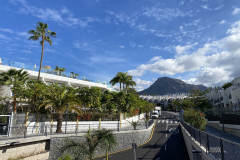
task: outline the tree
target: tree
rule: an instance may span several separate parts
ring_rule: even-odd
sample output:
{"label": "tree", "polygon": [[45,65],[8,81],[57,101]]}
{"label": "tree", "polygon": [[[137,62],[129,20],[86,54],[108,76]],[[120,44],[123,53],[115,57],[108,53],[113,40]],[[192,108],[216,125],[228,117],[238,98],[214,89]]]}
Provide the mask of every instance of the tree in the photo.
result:
{"label": "tree", "polygon": [[222,87],[224,90],[225,90],[233,85],[232,84],[231,82],[227,82],[229,83],[224,83]]}
{"label": "tree", "polygon": [[30,77],[28,77],[29,75],[27,71],[23,71],[23,69],[19,70],[13,69],[11,69],[5,72],[0,73],[0,85],[6,85],[10,86],[13,93],[13,107],[14,113],[16,113],[17,105],[17,97],[23,92],[21,92],[24,85],[28,79]]}
{"label": "tree", "polygon": [[[24,98],[28,104],[30,109],[30,112],[36,113],[37,114],[36,119],[37,124],[36,131],[37,132],[38,132],[39,114],[43,109],[42,105],[46,99],[46,93],[48,92],[46,84],[42,83],[44,82],[33,80],[31,80],[27,82],[26,88],[24,94]],[[46,110],[44,110],[45,112],[46,114]]]}
{"label": "tree", "polygon": [[67,107],[71,110],[74,110],[78,112],[79,113],[81,112],[80,109],[75,106],[77,103],[75,94],[72,89],[73,88],[69,88],[64,85],[60,86],[55,84],[53,85],[48,86],[48,87],[49,92],[46,95],[46,99],[44,103],[43,104],[46,108],[50,108],[54,110],[56,113],[57,124],[57,128],[56,132],[58,133],[62,133],[61,127],[62,127],[63,116],[63,112],[65,111]]}
{"label": "tree", "polygon": [[131,87],[136,86],[136,82],[132,80],[132,76],[128,75],[126,75],[126,77],[125,82],[124,82],[126,86],[125,91],[126,89],[126,94],[128,92],[129,86],[133,86]]}
{"label": "tree", "polygon": [[64,146],[60,146],[62,147],[56,150],[59,150],[61,154],[68,153],[74,158],[72,159],[82,159],[86,158],[90,160],[92,160],[94,156],[94,154],[98,146],[102,147],[100,148],[106,151],[106,155],[107,157],[107,153],[112,150],[115,145],[117,144],[116,139],[112,132],[112,131],[107,130],[103,129],[101,130],[94,130],[92,133],[90,128],[85,136],[85,141],[83,142],[77,142],[70,139],[67,139],[67,141]]}
{"label": "tree", "polygon": [[126,79],[127,71],[126,73],[120,72],[118,72],[116,76],[110,81],[110,84],[114,85],[118,83],[120,84],[120,91],[122,90],[122,86],[124,91],[124,83]]}
{"label": "tree", "polygon": [[40,74],[42,66],[43,57],[44,49],[44,43],[45,41],[49,43],[51,46],[52,44],[52,42],[50,37],[56,37],[56,33],[49,30],[48,29],[48,24],[46,23],[38,22],[38,25],[36,27],[36,31],[34,30],[30,30],[28,33],[32,35],[32,36],[29,37],[29,40],[33,40],[35,41],[39,40],[40,37],[41,39],[40,44],[42,47],[41,57],[39,71],[38,76],[38,80],[40,80]]}
{"label": "tree", "polygon": [[76,78],[80,75],[78,73],[70,72],[70,76],[68,77],[72,78]]}
{"label": "tree", "polygon": [[115,137],[113,133],[112,132],[112,131],[104,129],[100,130],[97,130],[95,133],[100,145],[103,150],[105,150],[106,154],[106,160],[108,160],[108,152],[112,151],[113,149],[117,144],[116,138]]}

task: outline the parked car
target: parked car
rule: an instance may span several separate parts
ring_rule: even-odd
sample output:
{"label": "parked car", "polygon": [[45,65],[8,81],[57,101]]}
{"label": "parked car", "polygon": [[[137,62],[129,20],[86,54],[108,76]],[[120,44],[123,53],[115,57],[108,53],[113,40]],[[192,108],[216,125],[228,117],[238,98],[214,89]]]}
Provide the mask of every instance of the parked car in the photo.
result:
{"label": "parked car", "polygon": [[157,112],[153,112],[151,116],[153,118],[151,119],[155,119],[159,118],[159,113]]}

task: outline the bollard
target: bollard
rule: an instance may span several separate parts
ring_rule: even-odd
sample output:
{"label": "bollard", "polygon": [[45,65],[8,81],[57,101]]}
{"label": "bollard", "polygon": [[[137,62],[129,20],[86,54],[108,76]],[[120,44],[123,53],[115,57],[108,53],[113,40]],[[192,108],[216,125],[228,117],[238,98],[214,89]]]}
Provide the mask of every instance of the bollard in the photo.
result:
{"label": "bollard", "polygon": [[45,126],[45,136],[47,136],[47,126]]}
{"label": "bollard", "polygon": [[24,131],[24,138],[26,138],[27,137],[26,128],[25,126]]}
{"label": "bollard", "polygon": [[134,156],[134,160],[136,160],[136,150],[137,146],[136,143],[132,143],[133,151]]}
{"label": "bollard", "polygon": [[221,152],[221,156],[222,160],[226,159],[224,157],[224,153],[222,140],[220,137],[220,142]]}
{"label": "bollard", "polygon": [[78,132],[76,127],[75,132],[76,136],[77,135],[77,131]]}

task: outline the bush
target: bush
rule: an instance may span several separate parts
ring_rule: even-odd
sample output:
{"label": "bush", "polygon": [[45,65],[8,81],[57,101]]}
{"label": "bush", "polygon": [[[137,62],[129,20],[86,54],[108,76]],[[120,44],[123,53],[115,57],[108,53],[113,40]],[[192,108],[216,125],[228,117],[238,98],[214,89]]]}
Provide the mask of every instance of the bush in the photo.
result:
{"label": "bush", "polygon": [[185,108],[183,116],[185,121],[186,122],[190,124],[192,126],[198,129],[205,131],[206,127],[206,122],[204,113],[201,112],[190,108],[186,109]]}

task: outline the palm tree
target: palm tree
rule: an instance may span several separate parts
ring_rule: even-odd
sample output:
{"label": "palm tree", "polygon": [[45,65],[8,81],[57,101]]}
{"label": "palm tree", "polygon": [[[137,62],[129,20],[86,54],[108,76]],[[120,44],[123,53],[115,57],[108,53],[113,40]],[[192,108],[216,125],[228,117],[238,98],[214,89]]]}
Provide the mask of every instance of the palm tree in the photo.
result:
{"label": "palm tree", "polygon": [[50,90],[46,96],[46,100],[47,99],[43,104],[46,108],[50,108],[51,107],[56,113],[57,124],[57,128],[56,133],[62,133],[61,126],[62,128],[63,117],[63,113],[66,109],[67,105],[69,107],[67,108],[77,111],[78,113],[82,112],[74,105],[77,104],[75,94],[72,89],[67,87],[64,85],[60,86],[55,84],[54,85],[50,85],[48,89]]}
{"label": "palm tree", "polygon": [[116,139],[112,131],[106,130],[104,129],[100,130],[96,130],[92,132],[91,132],[90,128],[85,136],[85,139],[84,143],[78,142],[68,139],[64,146],[60,146],[62,147],[58,149],[62,155],[63,154],[67,152],[67,153],[71,153],[71,155],[73,158],[74,159],[81,159],[86,158],[90,160],[92,160],[94,156],[94,154],[98,146],[101,146],[102,149],[106,151],[106,155],[107,157],[107,153],[113,149],[113,148],[117,143]]}
{"label": "palm tree", "polygon": [[78,96],[81,101],[82,104],[86,107],[91,109],[96,110],[100,113],[99,122],[99,128],[101,128],[101,114],[103,110],[101,104],[102,93],[101,89],[97,87],[93,87],[89,88],[87,87],[83,87],[85,88],[80,88],[78,92]]}
{"label": "palm tree", "polygon": [[30,30],[28,33],[32,35],[31,37],[30,35],[29,40],[31,40],[31,39],[35,41],[39,40],[40,37],[41,39],[40,44],[42,47],[41,58],[40,62],[40,66],[38,76],[38,80],[40,80],[40,74],[42,66],[43,55],[44,49],[44,43],[45,41],[49,43],[51,46],[52,44],[52,42],[50,37],[56,37],[56,33],[49,30],[48,29],[48,24],[46,23],[38,22],[38,25],[36,27],[36,31],[34,30]]}
{"label": "palm tree", "polygon": [[0,73],[0,85],[6,85],[10,86],[13,93],[13,107],[14,113],[16,113],[17,103],[17,95],[18,97],[21,92],[22,94],[21,90],[24,85],[28,79],[30,77],[28,77],[29,75],[27,71],[23,71],[23,69],[19,70],[13,69],[11,69],[5,72]]}
{"label": "palm tree", "polygon": [[97,130],[95,133],[99,142],[100,145],[102,149],[104,149],[106,153],[106,160],[108,160],[108,152],[112,151],[115,146],[116,144],[117,146],[117,142],[115,137],[113,133],[112,132],[112,131],[104,129],[100,130]]}
{"label": "palm tree", "polygon": [[118,83],[120,84],[120,91],[122,90],[122,86],[124,90],[124,83],[126,78],[127,72],[126,73],[120,72],[118,72],[116,76],[110,81],[110,84],[114,85]]}
{"label": "palm tree", "polygon": [[128,75],[127,74],[125,81],[126,89],[125,87],[126,91],[126,94],[130,85],[131,86],[133,86],[131,87],[136,86],[136,82],[132,80],[132,76]]}
{"label": "palm tree", "polygon": [[61,69],[57,66],[55,66],[54,71],[55,71],[58,76],[59,74],[59,70]]}
{"label": "palm tree", "polygon": [[63,72],[67,69],[63,68],[59,68],[60,77],[62,75],[62,71]]}
{"label": "palm tree", "polygon": [[25,95],[25,99],[27,99],[27,102],[30,107],[30,112],[33,112],[37,114],[36,119],[36,133],[38,132],[39,114],[40,110],[42,105],[46,99],[46,93],[48,92],[46,84],[40,81],[34,80],[29,80],[26,86]]}

